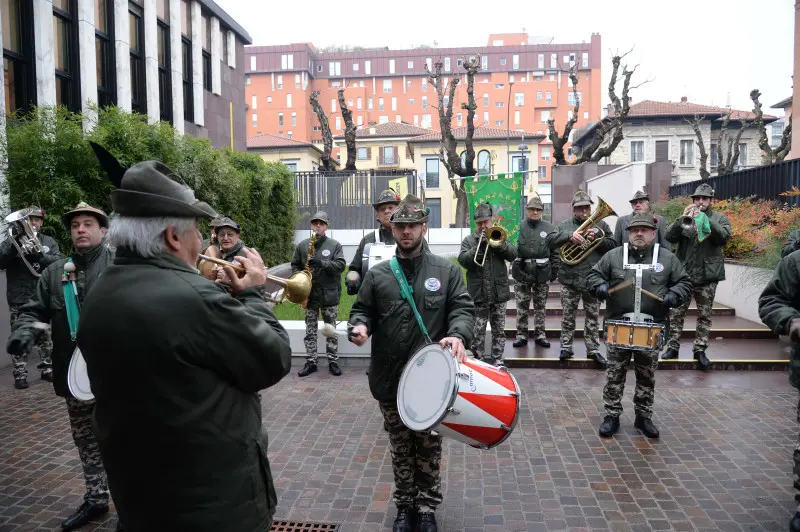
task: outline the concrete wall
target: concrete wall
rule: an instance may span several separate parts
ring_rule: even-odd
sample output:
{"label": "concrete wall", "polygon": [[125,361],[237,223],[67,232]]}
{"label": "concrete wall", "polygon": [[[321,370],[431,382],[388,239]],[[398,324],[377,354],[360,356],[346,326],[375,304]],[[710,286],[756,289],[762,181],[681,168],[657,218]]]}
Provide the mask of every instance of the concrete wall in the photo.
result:
{"label": "concrete wall", "polygon": [[[625,165],[619,168],[587,180],[586,190],[595,202],[593,209],[599,204],[598,198],[601,198],[613,208],[617,215],[622,216],[628,214],[632,211],[629,201],[637,190],[641,190],[646,185],[646,165],[639,163]],[[604,219],[613,230],[618,216],[610,216]]]}
{"label": "concrete wall", "polygon": [[766,285],[772,277],[774,271],[726,262],[725,267],[726,280],[719,283],[716,292],[715,301],[735,309],[737,316],[760,324],[761,322],[758,312],[758,298]]}

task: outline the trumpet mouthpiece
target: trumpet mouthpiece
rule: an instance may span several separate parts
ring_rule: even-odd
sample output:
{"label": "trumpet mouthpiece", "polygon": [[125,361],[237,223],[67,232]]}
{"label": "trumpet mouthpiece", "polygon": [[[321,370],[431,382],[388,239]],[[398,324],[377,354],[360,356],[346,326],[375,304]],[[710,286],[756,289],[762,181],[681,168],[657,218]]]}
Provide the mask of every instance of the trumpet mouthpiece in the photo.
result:
{"label": "trumpet mouthpiece", "polygon": [[323,336],[328,337],[335,337],[337,333],[335,326],[331,324],[325,323],[320,329],[321,332]]}

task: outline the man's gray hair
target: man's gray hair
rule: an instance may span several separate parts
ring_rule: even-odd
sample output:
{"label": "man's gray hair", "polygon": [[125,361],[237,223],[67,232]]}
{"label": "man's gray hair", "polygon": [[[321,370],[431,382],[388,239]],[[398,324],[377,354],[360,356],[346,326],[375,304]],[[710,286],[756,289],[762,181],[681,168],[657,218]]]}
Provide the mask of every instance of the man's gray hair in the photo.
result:
{"label": "man's gray hair", "polygon": [[196,228],[196,221],[192,218],[164,217],[143,217],[114,216],[111,221],[107,236],[109,244],[117,248],[127,248],[137,255],[146,258],[150,258],[169,252],[163,236],[168,226],[173,226],[177,235],[183,235]]}

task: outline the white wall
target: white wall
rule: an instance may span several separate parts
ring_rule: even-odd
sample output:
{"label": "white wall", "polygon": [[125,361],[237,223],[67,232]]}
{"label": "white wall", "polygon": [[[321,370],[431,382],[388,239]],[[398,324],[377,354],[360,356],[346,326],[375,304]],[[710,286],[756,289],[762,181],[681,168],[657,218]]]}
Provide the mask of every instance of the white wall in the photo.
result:
{"label": "white wall", "polygon": [[[645,163],[630,163],[595,177],[587,181],[587,191],[595,203],[592,207],[593,211],[597,208],[598,196],[611,206],[618,216],[623,216],[632,212],[630,200],[637,190],[642,190],[646,183],[646,175],[647,167]],[[613,229],[616,223],[617,216],[609,216],[603,220]]]}
{"label": "white wall", "polygon": [[719,283],[716,292],[715,301],[735,309],[737,316],[761,324],[758,312],[758,298],[773,274],[772,270],[750,267],[737,264],[725,263],[726,280]]}

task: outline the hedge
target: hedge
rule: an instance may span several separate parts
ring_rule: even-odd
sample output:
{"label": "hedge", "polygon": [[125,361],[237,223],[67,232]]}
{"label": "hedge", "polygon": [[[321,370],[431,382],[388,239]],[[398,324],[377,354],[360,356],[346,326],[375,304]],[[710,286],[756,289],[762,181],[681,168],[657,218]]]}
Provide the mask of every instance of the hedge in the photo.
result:
{"label": "hedge", "polygon": [[[24,116],[10,115],[7,129],[7,153],[0,152],[0,164],[6,163],[8,168],[4,192],[8,194],[11,211],[33,204],[41,206],[46,212],[43,231],[57,239],[64,249],[72,249],[68,233],[59,220],[61,215],[83,200],[111,214],[110,193],[113,188],[89,144],[91,140],[105,147],[125,166],[152,159],[159,160],[177,172],[194,190],[197,197],[213,206],[220,213],[230,216],[242,226],[242,241],[259,250],[268,266],[284,262],[291,259],[297,214],[295,206],[293,174],[281,163],[265,163],[258,155],[214,148],[208,139],[179,134],[166,122],[148,123],[146,115],[125,112],[115,107],[96,109],[97,123],[88,135],[83,128],[85,117],[79,113],[71,113],[62,107],[46,108],[42,107]],[[208,236],[208,226],[204,221],[203,232]]]}

